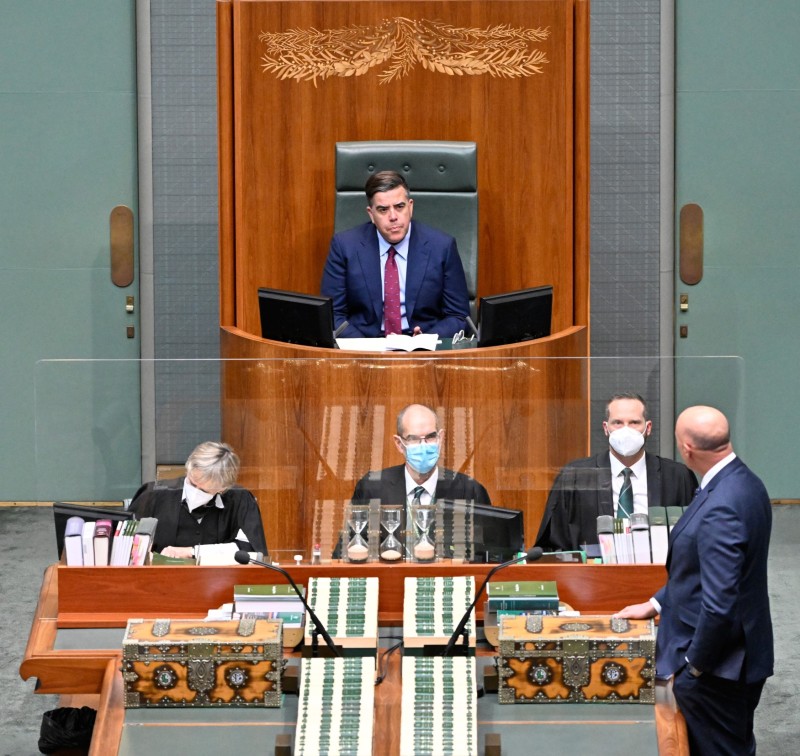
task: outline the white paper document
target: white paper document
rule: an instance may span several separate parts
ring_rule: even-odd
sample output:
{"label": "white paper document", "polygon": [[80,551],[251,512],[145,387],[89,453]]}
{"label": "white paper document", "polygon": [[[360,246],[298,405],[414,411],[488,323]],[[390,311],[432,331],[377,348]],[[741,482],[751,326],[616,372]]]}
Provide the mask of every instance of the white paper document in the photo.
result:
{"label": "white paper document", "polygon": [[418,350],[435,351],[440,340],[438,334],[421,334],[413,336],[398,334],[391,334],[387,337],[375,338],[337,338],[337,344],[341,350],[369,352],[402,351],[413,351]]}

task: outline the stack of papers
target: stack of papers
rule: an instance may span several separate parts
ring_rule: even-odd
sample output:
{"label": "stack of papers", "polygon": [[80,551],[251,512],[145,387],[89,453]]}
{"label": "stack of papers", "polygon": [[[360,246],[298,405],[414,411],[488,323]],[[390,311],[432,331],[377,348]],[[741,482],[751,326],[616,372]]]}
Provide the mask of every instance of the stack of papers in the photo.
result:
{"label": "stack of papers", "polygon": [[413,336],[398,334],[391,334],[384,338],[337,338],[337,344],[340,349],[346,350],[372,352],[403,351],[409,352],[418,350],[435,351],[440,341],[438,334],[421,334]]}

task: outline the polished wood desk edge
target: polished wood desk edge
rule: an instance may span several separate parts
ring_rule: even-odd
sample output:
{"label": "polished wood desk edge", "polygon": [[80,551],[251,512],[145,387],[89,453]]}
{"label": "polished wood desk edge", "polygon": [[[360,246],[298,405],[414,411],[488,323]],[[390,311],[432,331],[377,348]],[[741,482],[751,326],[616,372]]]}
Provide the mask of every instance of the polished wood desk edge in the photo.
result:
{"label": "polished wood desk edge", "polygon": [[[547,337],[514,344],[486,347],[436,351],[398,352],[367,352],[316,347],[292,344],[266,339],[233,326],[220,325],[220,330],[226,334],[260,345],[269,346],[276,351],[275,358],[319,358],[321,354],[330,357],[371,360],[386,358],[402,358],[409,359],[439,357],[461,358],[470,357],[521,357],[528,356],[541,358],[547,355],[535,353],[548,350],[554,345],[587,330],[587,326],[583,325],[572,326]],[[580,356],[588,360],[588,354]],[[575,355],[570,355],[569,359],[574,359]]]}
{"label": "polished wood desk edge", "polygon": [[660,680],[656,682],[656,694],[655,713],[658,742],[659,756],[689,756],[688,737],[685,720],[678,707],[672,691],[672,682]]}
{"label": "polished wood desk edge", "polygon": [[89,756],[104,756],[117,753],[120,745],[125,714],[124,701],[124,688],[121,670],[118,662],[110,659],[106,665],[103,678],[97,717],[93,734]]}
{"label": "polished wood desk edge", "polygon": [[[79,659],[86,660],[75,683],[76,692],[97,692],[103,663],[118,652],[102,651],[54,651],[58,628],[124,627],[130,617],[156,618],[167,615],[177,618],[203,617],[209,608],[231,601],[233,585],[243,583],[285,582],[279,573],[264,574],[263,569],[253,566],[213,567],[94,567],[84,568],[53,565],[46,571],[20,672],[24,680],[36,675],[43,690],[58,692],[65,664],[72,665]],[[501,574],[504,580],[556,580],[563,601],[588,613],[611,613],[626,604],[644,600],[664,584],[665,572],[663,565],[548,565],[532,564],[507,567]],[[298,584],[306,584],[311,576],[354,576],[377,575],[381,581],[379,620],[383,626],[401,624],[402,618],[404,578],[416,575],[474,575],[479,582],[494,565],[440,563],[387,565],[379,564],[362,565],[340,564],[293,566],[289,571]],[[164,597],[175,593],[175,585],[180,587],[183,603],[165,612]],[[482,619],[482,602],[478,602],[478,618]]]}
{"label": "polished wood desk edge", "polygon": [[57,631],[58,596],[57,565],[51,565],[45,571],[29,636],[20,669],[20,673],[24,680],[31,676],[25,669],[26,661],[36,655],[40,649],[52,649]]}
{"label": "polished wood desk edge", "polygon": [[[174,616],[204,616],[208,609],[233,600],[233,585],[247,583],[286,583],[285,577],[275,572],[266,573],[262,567],[237,565],[228,567],[207,567],[163,566],[138,568],[122,567],[58,567],[58,627],[79,627],[84,616],[88,626],[124,624],[123,618],[145,616],[164,616],[165,597],[170,596],[170,614]],[[558,583],[560,599],[588,613],[612,613],[628,603],[645,600],[663,585],[666,575],[663,565],[559,565],[535,564],[509,566],[502,571],[503,580],[552,580]],[[475,576],[477,585],[495,565],[438,562],[431,564],[407,563],[392,565],[378,563],[363,565],[344,563],[292,566],[287,570],[298,584],[307,584],[310,577],[377,576],[380,581],[379,604],[379,621],[383,624],[395,623],[402,615],[405,577],[418,576]],[[482,617],[482,605],[477,611]]]}

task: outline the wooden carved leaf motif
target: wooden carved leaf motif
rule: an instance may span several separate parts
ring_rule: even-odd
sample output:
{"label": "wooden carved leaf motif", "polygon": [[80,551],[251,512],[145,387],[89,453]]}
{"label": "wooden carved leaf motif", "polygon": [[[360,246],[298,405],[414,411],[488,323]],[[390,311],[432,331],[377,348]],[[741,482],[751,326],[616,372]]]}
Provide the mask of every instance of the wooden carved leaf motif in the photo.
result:
{"label": "wooden carved leaf motif", "polygon": [[384,66],[379,76],[380,83],[385,84],[405,76],[419,63],[427,70],[453,76],[488,74],[493,77],[508,78],[524,77],[540,74],[548,61],[545,53],[533,46],[549,38],[549,28],[513,28],[506,24],[479,28],[459,28],[441,21],[417,20],[398,17],[385,20],[377,26],[356,26],[319,31],[313,28],[306,30],[298,29],[275,33],[262,32],[258,37],[267,49],[261,58],[262,71],[275,74],[279,79],[316,82],[334,76],[343,77],[363,75],[376,66]]}

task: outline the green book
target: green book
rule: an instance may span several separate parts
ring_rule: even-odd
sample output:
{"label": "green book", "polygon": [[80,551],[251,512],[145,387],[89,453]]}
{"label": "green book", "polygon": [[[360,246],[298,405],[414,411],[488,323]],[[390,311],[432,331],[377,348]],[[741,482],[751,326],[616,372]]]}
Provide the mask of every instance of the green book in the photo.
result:
{"label": "green book", "polygon": [[[290,584],[283,584],[249,585],[241,584],[234,586],[234,597],[239,599],[250,598],[258,599],[261,598],[266,598],[279,600],[283,597],[289,597],[296,600],[296,594]],[[304,593],[304,588],[299,585],[301,593]]]}
{"label": "green book", "polygon": [[663,507],[650,506],[648,509],[648,515],[649,525],[651,529],[654,527],[667,525],[667,510]]}
{"label": "green book", "polygon": [[558,599],[558,593],[556,581],[521,581],[519,582],[489,582],[487,589],[487,593],[490,598],[497,597],[517,597],[526,596],[554,598]]}
{"label": "green book", "polygon": [[275,620],[279,619],[283,621],[284,626],[289,627],[299,627],[303,626],[305,613],[295,612],[281,612],[271,611],[265,612],[249,611],[241,613],[250,616],[254,616],[259,618]]}
{"label": "green book", "polygon": [[668,506],[666,508],[667,520],[670,531],[679,520],[683,513],[683,508],[679,506]]}
{"label": "green book", "polygon": [[490,598],[487,603],[487,609],[492,612],[504,610],[553,610],[557,611],[559,607],[559,601],[558,597],[533,596],[526,596],[521,595],[513,597],[505,596]]}
{"label": "green book", "polygon": [[513,610],[515,609],[501,609],[496,612],[497,617],[508,616],[515,616],[536,614],[541,615],[557,615],[559,611],[551,609]]}
{"label": "green book", "polygon": [[183,558],[166,556],[156,552],[151,552],[151,565],[196,565],[196,560],[192,557]]}

